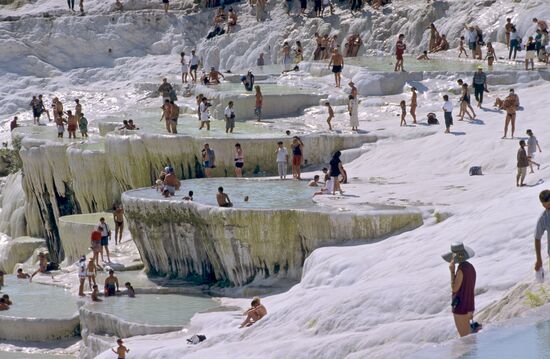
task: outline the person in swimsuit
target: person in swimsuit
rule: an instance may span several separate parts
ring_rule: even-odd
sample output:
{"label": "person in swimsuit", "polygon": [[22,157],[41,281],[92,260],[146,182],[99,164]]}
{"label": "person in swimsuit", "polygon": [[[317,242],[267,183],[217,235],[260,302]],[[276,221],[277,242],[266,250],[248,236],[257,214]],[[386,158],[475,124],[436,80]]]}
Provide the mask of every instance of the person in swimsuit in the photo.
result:
{"label": "person in swimsuit", "polygon": [[318,34],[320,33],[316,33],[314,34],[315,40],[317,45],[315,50],[314,53],[313,59],[315,60],[319,60],[321,59],[322,49],[321,51],[322,41],[322,37]]}
{"label": "person in swimsuit", "polygon": [[234,159],[235,163],[235,173],[236,177],[242,177],[242,170],[244,166],[244,153],[239,142],[238,144],[235,144],[235,155]]}
{"label": "person in swimsuit", "polygon": [[47,271],[47,259],[44,253],[42,252],[41,251],[38,255],[39,261],[39,267],[31,276],[29,280],[32,282],[33,277],[38,273],[46,273]]}
{"label": "person in swimsuit", "polygon": [[487,51],[485,59],[488,61],[488,67],[491,69],[496,58],[495,50],[493,47],[491,42],[488,42],[487,45]]}
{"label": "person in swimsuit", "polygon": [[225,80],[225,78],[223,74],[215,69],[215,67],[211,67],[210,71],[208,75],[209,83],[212,84],[220,84],[220,77]]}
{"label": "person in swimsuit", "polygon": [[[171,106],[170,113],[170,119],[169,123],[170,131],[173,134],[177,134],[177,124],[180,112],[180,109],[178,105],[172,100],[170,102],[170,108]],[[130,127],[130,129],[135,129],[135,125],[134,128]]]}
{"label": "person in swimsuit", "polygon": [[124,210],[121,205],[117,206],[113,206],[113,217],[115,224],[115,245],[116,245],[122,241],[122,235],[124,227]]}
{"label": "person in swimsuit", "polygon": [[115,352],[115,349],[112,349],[113,352],[118,355],[118,359],[125,359],[126,355],[130,350],[123,345],[123,343],[122,339],[118,339],[117,342],[118,346]]}
{"label": "person in swimsuit", "polygon": [[405,37],[404,33],[398,36],[398,40],[395,47],[396,49],[396,62],[395,66],[394,71],[405,71],[403,62],[404,62],[403,54],[406,49],[406,45],[403,41]]}
{"label": "person in swimsuit", "polygon": [[257,117],[257,122],[261,122],[262,113],[263,99],[263,95],[261,91],[261,89],[259,85],[254,86],[256,92],[255,95],[255,111],[254,111]]}
{"label": "person in swimsuit", "polygon": [[209,144],[205,144],[202,151],[201,150],[202,159],[206,177],[210,177],[212,168],[215,168],[215,153],[213,149],[210,149]]}
{"label": "person in swimsuit", "polygon": [[104,286],[104,295],[107,296],[115,296],[117,291],[118,293],[119,291],[119,284],[118,279],[115,275],[114,277],[114,272],[111,268],[111,270],[109,270],[109,276],[105,279]]}
{"label": "person in swimsuit", "polygon": [[470,93],[468,85],[469,84],[463,83],[462,88],[462,94],[460,100],[461,101],[460,108],[460,117],[459,121],[463,121],[464,115],[467,114],[470,118],[472,121],[475,117],[475,113],[471,114],[470,114],[469,110],[470,106]]}
{"label": "person in swimsuit", "polygon": [[417,123],[416,118],[417,98],[417,91],[416,87],[411,87],[411,93],[412,93],[410,105],[410,113],[413,119],[413,124],[415,124]]}
{"label": "person in swimsuit", "polygon": [[172,107],[170,101],[170,99],[165,99],[163,106],[161,107],[162,111],[162,114],[159,122],[160,122],[164,119],[165,121],[166,129],[170,134],[171,132],[171,127],[170,123]]}
{"label": "person in swimsuit", "polygon": [[8,310],[10,309],[8,304],[6,302],[4,298],[0,298],[0,311]]}
{"label": "person in swimsuit", "polygon": [[41,112],[42,113],[46,113],[47,116],[50,123],[52,121],[49,113],[44,104],[43,100],[43,96],[41,93],[38,97],[39,105]]}
{"label": "person in swimsuit", "polygon": [[229,196],[222,191],[224,191],[223,187],[220,186],[218,189],[218,193],[216,194],[216,198],[217,202],[220,207],[233,207],[233,205],[229,198]]}
{"label": "person in swimsuit", "polygon": [[13,131],[15,128],[20,127],[18,123],[17,124],[18,118],[17,116],[14,116],[13,120],[10,123],[10,131]]}
{"label": "person in swimsuit", "polygon": [[341,73],[343,69],[344,64],[344,60],[343,56],[339,53],[338,48],[335,48],[333,51],[332,56],[329,63],[329,68],[333,67],[332,68],[332,72],[334,73],[335,81],[335,86],[340,89],[341,81]]}
{"label": "person in swimsuit", "polygon": [[246,315],[246,319],[242,322],[239,328],[248,327],[252,325],[267,315],[267,311],[265,307],[260,302],[260,298],[254,297],[251,303],[251,308],[246,311],[243,315]]}
{"label": "person in swimsuit", "polygon": [[[473,320],[473,316],[475,309],[475,294],[476,272],[472,264],[466,261],[474,256],[474,251],[460,242],[451,244],[451,251],[443,255],[443,259],[449,263],[451,282],[452,299],[451,303],[453,316],[458,333],[462,337],[472,333],[472,328],[469,320]],[[458,264],[458,268],[455,269],[455,264]]]}
{"label": "person in swimsuit", "polygon": [[299,137],[295,136],[293,139],[291,146],[293,156],[292,159],[292,172],[294,178],[300,180],[301,178],[301,167],[303,156],[303,143]]}
{"label": "person in swimsuit", "polygon": [[341,153],[340,151],[336,151],[333,156],[333,157],[330,162],[330,176],[332,180],[333,184],[332,192],[334,196],[337,190],[342,194],[344,193],[341,188],[340,186],[340,182],[338,178],[340,175],[344,173],[344,171],[342,163],[340,159]]}
{"label": "person in swimsuit", "polygon": [[102,302],[102,301],[99,297],[99,292],[97,284],[94,284],[92,288],[91,299],[94,302]]}
{"label": "person in swimsuit", "polygon": [[126,290],[127,288],[127,293],[128,297],[133,298],[135,297],[135,293],[134,289],[131,284],[130,282],[126,282],[125,284]]}
{"label": "person in swimsuit", "polygon": [[22,268],[18,268],[20,269],[17,269],[17,278],[20,279],[26,279],[30,277],[31,276],[27,273],[24,273],[23,269]]}
{"label": "person in swimsuit", "polygon": [[465,41],[465,37],[463,36],[460,37],[459,49],[459,53],[458,57],[460,58],[463,53],[464,53],[467,58],[468,56],[468,54],[466,50],[465,49],[464,45]]}
{"label": "person in swimsuit", "polygon": [[330,35],[326,34],[320,39],[320,49],[321,53],[320,58],[324,60],[324,59],[328,59],[330,56],[330,55],[327,50],[328,48],[329,36]]}
{"label": "person in swimsuit", "polygon": [[74,116],[70,110],[66,112],[68,117],[67,122],[68,125],[67,130],[69,135],[69,139],[72,138],[76,138],[76,131],[78,127],[78,118],[75,114]]}
{"label": "person in swimsuit", "polygon": [[94,262],[94,258],[92,257],[91,257],[88,262],[86,270],[86,274],[88,279],[90,289],[92,289],[93,288],[92,283],[93,281],[93,285],[96,286],[96,273],[97,269]]}
{"label": "person in swimsuit", "polygon": [[188,81],[188,75],[189,69],[188,64],[185,58],[185,54],[186,53],[182,52],[180,54],[180,59],[182,75],[182,83],[187,83]]}
{"label": "person in swimsuit", "polygon": [[325,105],[327,107],[328,113],[327,123],[329,127],[329,130],[332,131],[332,129],[331,122],[334,117],[334,113],[333,109],[330,104],[329,102],[325,102],[324,106]]}
{"label": "person in swimsuit", "polygon": [[170,197],[175,195],[175,191],[180,189],[180,182],[179,180],[174,173],[174,169],[170,167],[168,172],[166,174],[163,184],[163,196],[166,197]]}
{"label": "person in swimsuit", "polygon": [[63,118],[62,114],[57,116],[55,120],[55,121],[57,129],[58,138],[63,138],[64,136],[65,127],[64,126],[67,121]]}
{"label": "person in swimsuit", "polygon": [[88,121],[84,115],[84,113],[81,113],[81,116],[78,122],[79,126],[79,129],[83,138],[87,138],[88,136]]}

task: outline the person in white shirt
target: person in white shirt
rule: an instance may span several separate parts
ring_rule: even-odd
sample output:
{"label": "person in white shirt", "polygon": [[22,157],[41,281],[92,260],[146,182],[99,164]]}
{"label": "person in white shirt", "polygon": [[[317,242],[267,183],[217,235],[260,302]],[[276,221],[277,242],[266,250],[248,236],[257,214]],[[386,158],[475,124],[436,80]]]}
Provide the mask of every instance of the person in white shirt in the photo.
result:
{"label": "person in white shirt", "polygon": [[280,177],[280,179],[286,179],[286,175],[288,163],[288,159],[289,157],[287,149],[283,146],[283,142],[279,141],[277,144],[278,146],[275,152],[276,154],[276,160],[278,167],[278,173]]}
{"label": "person in white shirt", "polygon": [[226,131],[224,132],[229,133],[227,132],[233,133],[233,131],[235,124],[235,115],[233,107],[233,101],[230,101],[224,111],[224,116],[226,123]]}
{"label": "person in white shirt", "polygon": [[199,59],[196,55],[194,50],[191,51],[191,56],[189,62],[190,73],[192,80],[192,82],[196,82],[197,78],[197,71],[199,63]]}
{"label": "person in white shirt", "polygon": [[472,58],[474,58],[475,59],[477,43],[477,33],[474,27],[465,25],[469,48],[472,52]]}
{"label": "person in white shirt", "polygon": [[210,129],[210,122],[209,105],[206,97],[203,97],[201,102],[199,106],[200,116],[200,125],[199,130],[200,130],[204,127],[205,123],[207,128],[208,132]]}
{"label": "person in white shirt", "polygon": [[444,116],[446,128],[445,133],[450,133],[450,126],[453,125],[453,120],[452,116],[453,106],[450,100],[449,99],[448,95],[444,95],[443,98],[444,102],[443,106]]}

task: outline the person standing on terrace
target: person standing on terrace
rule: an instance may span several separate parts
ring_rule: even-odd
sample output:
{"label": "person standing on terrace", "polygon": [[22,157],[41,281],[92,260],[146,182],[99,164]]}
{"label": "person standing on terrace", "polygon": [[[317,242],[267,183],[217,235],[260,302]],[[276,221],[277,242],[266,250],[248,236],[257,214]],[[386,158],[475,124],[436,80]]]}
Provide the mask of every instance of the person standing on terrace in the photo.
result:
{"label": "person standing on terrace", "polygon": [[163,78],[162,80],[162,84],[160,85],[158,89],[158,93],[162,96],[163,102],[164,103],[167,99],[170,100],[170,94],[173,90],[173,88],[171,84],[167,82],[167,78]]}
{"label": "person standing on terrace", "polygon": [[[475,294],[476,272],[474,266],[467,261],[475,255],[474,251],[460,242],[451,244],[451,251],[442,255],[442,258],[449,263],[449,267],[451,280],[452,302],[451,303],[453,316],[460,338],[473,333],[475,329],[469,322],[473,320],[473,316],[475,309]],[[459,265],[455,269],[455,264]]]}
{"label": "person standing on terrace", "polygon": [[197,80],[197,71],[199,63],[199,59],[198,56],[196,56],[194,48],[191,52],[191,56],[189,62],[189,66],[191,78],[192,78],[192,82],[196,82]]}
{"label": "person standing on terrace", "polygon": [[293,156],[292,161],[292,170],[294,178],[300,180],[301,178],[301,166],[303,159],[303,148],[304,144],[299,137],[295,136],[293,139],[291,147]]}
{"label": "person standing on terrace", "polygon": [[487,91],[487,76],[483,71],[483,67],[478,65],[478,71],[474,73],[472,84],[473,84],[474,90],[475,98],[477,102],[477,107],[480,108],[483,102],[483,97],[484,91]]}
{"label": "person standing on terrace", "polygon": [[535,230],[535,247],[536,261],[534,269],[537,271],[541,270],[542,266],[541,243],[542,237],[546,231],[548,240],[550,240],[550,190],[542,190],[539,195],[539,199],[544,209],[544,211],[540,216],[537,222]]}
{"label": "person standing on terrace", "polygon": [[398,36],[398,40],[395,47],[396,49],[396,62],[395,66],[394,71],[405,71],[404,68],[404,60],[403,56],[405,49],[406,51],[406,46],[403,40],[404,40],[405,36],[403,33]]}
{"label": "person standing on terrace", "polygon": [[201,130],[206,124],[206,128],[209,132],[210,128],[210,115],[209,110],[210,104],[208,103],[208,99],[205,97],[203,97],[201,102],[200,103],[199,107],[200,117],[200,125],[199,130]]}
{"label": "person standing on terrace", "polygon": [[234,158],[235,166],[235,173],[236,177],[242,177],[242,170],[244,166],[244,153],[241,147],[240,143],[236,143],[235,146],[235,154]]}
{"label": "person standing on terrace", "polygon": [[255,111],[254,111],[257,117],[257,121],[260,122],[262,117],[263,97],[260,86],[258,84],[254,87],[256,92],[255,95]]}
{"label": "person standing on terrace", "polygon": [[115,224],[115,245],[116,245],[122,241],[122,235],[124,227],[124,210],[122,207],[122,205],[118,205],[113,207],[113,217]]}
{"label": "person standing on terrace", "polygon": [[333,67],[332,68],[332,72],[334,73],[335,81],[335,87],[340,88],[341,86],[341,73],[343,69],[344,65],[344,60],[343,56],[339,53],[338,48],[335,48],[333,51],[332,56],[329,63],[329,68]]}
{"label": "person standing on terrace", "polygon": [[287,149],[284,146],[282,141],[278,141],[277,146],[277,148],[275,152],[276,154],[276,160],[278,168],[278,172],[280,179],[286,179],[287,166],[289,157]]}
{"label": "person standing on terrace", "polygon": [[511,31],[514,26],[514,25],[512,22],[511,18],[507,18],[506,21],[506,23],[504,27],[505,31],[505,42],[508,50],[510,47],[510,35]]}
{"label": "person standing on terrace", "polygon": [[162,111],[162,115],[161,116],[160,121],[165,120],[166,129],[168,133],[171,133],[171,126],[170,124],[172,107],[169,99],[165,99],[164,102],[163,106],[161,107]]}
{"label": "person standing on terrace", "polygon": [[208,143],[206,143],[203,148],[201,152],[202,159],[206,177],[210,177],[212,168],[215,168],[215,154],[214,150],[210,148]]}
{"label": "person standing on terrace", "polygon": [[109,263],[111,262],[110,257],[108,246],[109,242],[109,239],[111,235],[111,231],[108,225],[105,221],[105,220],[104,216],[100,218],[100,222],[97,226],[101,228],[101,258],[104,263],[103,250],[104,248],[107,256],[107,259]]}

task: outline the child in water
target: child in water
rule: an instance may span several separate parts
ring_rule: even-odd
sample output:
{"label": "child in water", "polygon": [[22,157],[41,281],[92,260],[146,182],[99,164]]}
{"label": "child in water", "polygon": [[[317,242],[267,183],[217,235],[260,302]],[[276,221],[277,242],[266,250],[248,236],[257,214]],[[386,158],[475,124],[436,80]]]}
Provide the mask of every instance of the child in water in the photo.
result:
{"label": "child in water", "polygon": [[126,282],[125,285],[125,286],[127,289],[127,293],[128,297],[133,298],[135,297],[135,293],[134,289],[131,284],[130,282]]}
{"label": "child in water", "polygon": [[99,298],[99,292],[97,284],[94,284],[92,288],[93,288],[92,295],[91,293],[91,298],[93,302],[99,302],[103,301]]}
{"label": "child in water", "polygon": [[405,100],[403,100],[400,102],[401,112],[401,119],[400,126],[405,126],[407,125],[405,120],[406,112],[406,104]]}

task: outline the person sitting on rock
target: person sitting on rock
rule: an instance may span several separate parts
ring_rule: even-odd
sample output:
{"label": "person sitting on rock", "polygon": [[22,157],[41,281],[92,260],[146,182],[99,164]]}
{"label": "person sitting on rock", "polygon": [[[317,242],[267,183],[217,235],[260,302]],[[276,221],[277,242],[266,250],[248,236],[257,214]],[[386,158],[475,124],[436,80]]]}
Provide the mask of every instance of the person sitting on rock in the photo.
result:
{"label": "person sitting on rock", "polygon": [[227,29],[227,33],[230,33],[232,28],[237,25],[237,15],[233,8],[229,8],[228,13]]}
{"label": "person sitting on rock", "polygon": [[32,278],[37,274],[40,272],[41,273],[46,273],[47,271],[47,266],[48,264],[47,259],[44,253],[42,252],[40,252],[38,256],[39,258],[39,267],[31,276],[29,280],[32,281]]}
{"label": "person sitting on rock", "polygon": [[252,325],[261,319],[266,315],[267,315],[267,311],[264,305],[260,303],[260,298],[256,297],[251,301],[251,306],[243,315],[247,316],[245,320],[241,324],[238,328],[248,327]]}
{"label": "person sitting on rock", "polygon": [[446,38],[446,35],[441,35],[441,37],[439,43],[432,51],[432,53],[438,52],[441,51],[447,51],[449,48],[449,44]]}

